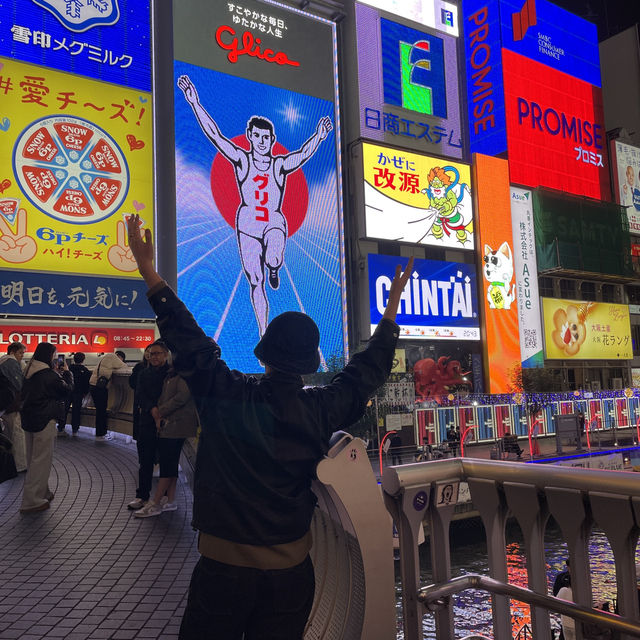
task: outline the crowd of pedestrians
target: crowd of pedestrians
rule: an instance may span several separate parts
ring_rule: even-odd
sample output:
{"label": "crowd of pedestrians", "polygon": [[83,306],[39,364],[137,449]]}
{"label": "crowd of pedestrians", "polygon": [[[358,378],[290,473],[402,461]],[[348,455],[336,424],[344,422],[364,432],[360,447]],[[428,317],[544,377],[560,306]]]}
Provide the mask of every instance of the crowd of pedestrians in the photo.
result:
{"label": "crowd of pedestrians", "polygon": [[[128,504],[136,517],[149,517],[177,509],[175,498],[180,454],[185,439],[196,435],[199,424],[197,410],[186,383],[169,364],[171,356],[165,342],[155,341],[146,348],[142,360],[131,369],[126,365],[124,351],[101,355],[92,372],[84,363],[87,357],[81,352],[74,353],[68,365],[66,358],[58,355],[55,346],[46,342],[38,344],[28,364],[24,365],[25,345],[17,342],[9,344],[6,355],[0,357],[0,383],[6,387],[7,401],[0,412],[4,435],[9,441],[16,472],[26,471],[21,512],[26,513],[48,509],[54,496],[48,485],[52,464],[55,435],[66,437],[67,418],[71,410],[71,433],[77,437],[81,424],[83,407],[90,394],[95,408],[95,438],[98,443],[107,439],[109,396],[113,374],[129,374],[129,384],[133,390],[133,436],[136,442],[139,462],[138,485],[135,499]],[[151,500],[154,469],[159,466],[159,477],[156,490]]]}

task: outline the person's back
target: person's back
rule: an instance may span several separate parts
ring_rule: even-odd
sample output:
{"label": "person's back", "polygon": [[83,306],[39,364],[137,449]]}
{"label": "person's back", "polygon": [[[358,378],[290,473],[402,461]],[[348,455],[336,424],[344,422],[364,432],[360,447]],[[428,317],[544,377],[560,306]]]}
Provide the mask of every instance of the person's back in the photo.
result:
{"label": "person's back", "polygon": [[201,426],[195,471],[193,525],[198,530],[201,558],[194,570],[180,633],[181,640],[215,637],[251,640],[265,637],[301,639],[313,601],[315,585],[313,567],[308,553],[311,545],[310,525],[316,501],[310,487],[316,464],[328,450],[330,433],[353,423],[363,415],[369,397],[390,373],[399,332],[395,319],[400,298],[410,276],[414,260],[410,258],[402,276],[398,265],[382,320],[364,350],[356,354],[328,386],[304,389],[301,375],[319,369],[319,330],[311,318],[299,312],[287,312],[271,320],[254,352],[267,371],[261,379],[230,370],[222,359],[219,346],[204,334],[182,302],[154,270],[151,234],[146,230],[144,242],[140,237],[138,215],[128,219],[129,244],[149,290],[148,294],[162,337],[175,355],[174,367],[187,383],[198,408]]}

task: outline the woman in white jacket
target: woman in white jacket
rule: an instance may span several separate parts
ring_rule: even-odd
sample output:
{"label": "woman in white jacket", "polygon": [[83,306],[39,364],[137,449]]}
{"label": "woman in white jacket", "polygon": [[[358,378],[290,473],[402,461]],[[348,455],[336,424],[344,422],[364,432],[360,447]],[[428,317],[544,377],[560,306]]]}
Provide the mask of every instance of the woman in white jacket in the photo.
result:
{"label": "woman in white jacket", "polygon": [[128,366],[124,363],[124,354],[120,351],[119,354],[113,353],[107,353],[100,359],[89,380],[91,396],[92,396],[95,408],[95,416],[96,440],[100,441],[104,441],[107,433],[107,416],[108,394],[108,386],[102,385],[100,379],[104,377],[109,382],[113,374],[116,371],[123,373],[129,370]]}

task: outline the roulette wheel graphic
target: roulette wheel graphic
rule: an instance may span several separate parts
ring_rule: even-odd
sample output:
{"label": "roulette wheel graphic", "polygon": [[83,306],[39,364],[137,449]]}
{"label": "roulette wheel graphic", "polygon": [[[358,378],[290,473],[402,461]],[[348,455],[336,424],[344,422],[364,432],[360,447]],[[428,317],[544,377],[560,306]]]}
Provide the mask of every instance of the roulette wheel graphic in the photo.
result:
{"label": "roulette wheel graphic", "polygon": [[117,211],[125,199],[129,188],[130,175],[126,160],[120,148],[110,135],[93,123],[77,117],[61,115],[55,115],[36,120],[23,131],[16,141],[13,152],[13,168],[15,177],[26,196],[34,206],[44,213],[61,222],[76,224],[94,223],[107,218]]}

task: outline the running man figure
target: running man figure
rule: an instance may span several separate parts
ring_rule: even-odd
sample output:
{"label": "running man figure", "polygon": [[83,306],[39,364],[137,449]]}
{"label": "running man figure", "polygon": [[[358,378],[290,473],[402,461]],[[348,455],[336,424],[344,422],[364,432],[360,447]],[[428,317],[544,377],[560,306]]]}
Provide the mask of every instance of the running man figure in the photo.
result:
{"label": "running man figure", "polygon": [[178,85],[193,110],[201,129],[220,153],[233,165],[241,201],[236,214],[236,233],[242,267],[250,286],[251,300],[261,337],[268,323],[269,305],[265,290],[265,265],[268,271],[270,287],[275,290],[279,288],[279,270],[283,264],[287,233],[287,222],[281,210],[286,186],[287,175],[297,170],[313,156],[322,141],[327,138],[333,127],[329,116],[319,119],[315,133],[297,150],[284,155],[272,156],[272,149],[276,139],[273,123],[265,117],[254,116],[248,121],[245,135],[251,146],[250,151],[246,151],[222,135],[218,125],[200,103],[196,89],[188,76],[183,75],[178,80]]}

